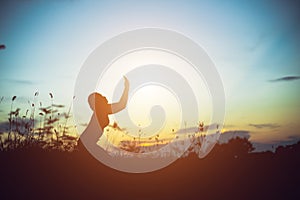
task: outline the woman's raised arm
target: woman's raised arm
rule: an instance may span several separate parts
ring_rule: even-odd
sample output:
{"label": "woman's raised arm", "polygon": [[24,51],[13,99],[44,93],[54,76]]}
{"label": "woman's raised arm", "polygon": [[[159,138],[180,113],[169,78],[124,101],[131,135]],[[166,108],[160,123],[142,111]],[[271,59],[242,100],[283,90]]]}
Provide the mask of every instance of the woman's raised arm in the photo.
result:
{"label": "woman's raised arm", "polygon": [[110,104],[111,108],[111,113],[108,114],[113,114],[118,112],[122,110],[126,107],[128,99],[129,86],[129,82],[127,78],[124,75],[124,88],[123,93],[119,101],[120,102]]}

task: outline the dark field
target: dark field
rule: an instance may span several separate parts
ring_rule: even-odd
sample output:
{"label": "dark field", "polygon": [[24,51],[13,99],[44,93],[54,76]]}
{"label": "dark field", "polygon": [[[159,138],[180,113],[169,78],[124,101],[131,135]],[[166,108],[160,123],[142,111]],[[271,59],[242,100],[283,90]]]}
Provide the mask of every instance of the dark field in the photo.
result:
{"label": "dark field", "polygon": [[187,157],[178,160],[166,168],[154,172],[143,174],[128,174],[111,169],[101,164],[84,150],[79,150],[71,152],[64,152],[56,150],[47,150],[35,147],[0,152],[1,168],[1,196],[5,199],[105,199],[255,199],[300,199],[300,143],[284,147],[278,147],[275,153],[268,152],[260,153],[248,153],[245,147],[247,142],[238,138],[222,145],[217,144],[207,157],[200,159],[195,154],[191,154]]}

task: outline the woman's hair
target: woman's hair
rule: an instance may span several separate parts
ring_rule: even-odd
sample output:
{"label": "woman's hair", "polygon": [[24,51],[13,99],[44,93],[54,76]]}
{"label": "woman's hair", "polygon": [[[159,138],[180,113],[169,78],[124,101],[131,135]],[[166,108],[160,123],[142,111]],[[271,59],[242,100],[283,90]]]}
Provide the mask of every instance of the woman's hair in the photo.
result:
{"label": "woman's hair", "polygon": [[88,102],[90,107],[94,112],[95,110],[95,105],[97,101],[98,107],[99,105],[101,109],[102,106],[102,108],[107,106],[108,105],[108,101],[107,101],[106,97],[105,97],[100,94],[96,92],[92,93],[91,93],[88,98]]}
{"label": "woman's hair", "polygon": [[97,117],[98,122],[102,130],[109,124],[109,121],[108,114],[112,113],[111,112],[111,108],[107,101],[106,97],[105,97],[98,93],[94,92],[95,93],[90,94],[88,98],[88,101],[91,109],[93,110]]}

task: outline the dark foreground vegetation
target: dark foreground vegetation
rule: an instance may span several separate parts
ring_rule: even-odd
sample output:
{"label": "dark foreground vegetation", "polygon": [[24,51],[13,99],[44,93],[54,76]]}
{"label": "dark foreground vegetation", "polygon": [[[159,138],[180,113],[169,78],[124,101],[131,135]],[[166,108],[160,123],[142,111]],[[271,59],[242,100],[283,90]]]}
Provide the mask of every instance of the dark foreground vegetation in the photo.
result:
{"label": "dark foreground vegetation", "polygon": [[255,199],[300,199],[300,143],[284,147],[277,148],[276,152],[248,153],[251,146],[247,140],[237,138],[232,140],[228,144],[216,145],[206,158],[200,159],[193,153],[186,157],[179,159],[168,167],[154,172],[142,174],[130,174],[117,171],[109,168],[100,163],[84,150],[77,150],[70,152],[57,149],[48,150],[38,147],[22,148],[10,151],[0,151],[1,187],[1,199],[120,199]]}
{"label": "dark foreground vegetation", "polygon": [[231,140],[226,144],[217,144],[209,154],[203,159],[199,159],[194,150],[185,155],[189,155],[179,159],[167,167],[154,172],[142,174],[130,174],[114,170],[102,164],[94,158],[83,148],[76,146],[78,138],[70,134],[72,126],[69,125],[70,111],[71,106],[66,111],[62,110],[65,106],[53,103],[53,94],[49,93],[51,104],[44,107],[41,102],[37,102],[38,91],[34,95],[34,101],[29,103],[30,107],[25,110],[13,107],[16,96],[12,97],[7,122],[1,123],[1,127],[6,129],[0,131],[0,199],[300,199],[300,143],[284,147],[278,147],[275,153],[270,152],[252,153],[254,146],[246,139],[236,138]]}

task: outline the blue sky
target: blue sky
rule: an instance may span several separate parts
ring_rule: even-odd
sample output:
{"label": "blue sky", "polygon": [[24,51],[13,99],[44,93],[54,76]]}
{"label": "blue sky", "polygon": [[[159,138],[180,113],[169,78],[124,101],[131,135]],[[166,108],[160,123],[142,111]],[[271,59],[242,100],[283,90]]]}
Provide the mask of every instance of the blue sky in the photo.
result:
{"label": "blue sky", "polygon": [[[14,95],[18,96],[18,103],[21,104],[33,99],[33,95],[36,91],[40,92],[40,101],[49,102],[48,93],[53,92],[56,102],[68,105],[72,99],[76,77],[83,63],[90,53],[103,42],[120,33],[137,28],[150,27],[157,27],[175,30],[191,38],[205,49],[214,61],[223,81],[226,95],[226,115],[225,124],[232,129],[244,129],[250,131],[252,140],[265,142],[285,140],[292,136],[299,136],[300,105],[298,101],[299,97],[300,69],[299,62],[300,44],[299,4],[294,1],[75,1],[47,1],[37,0],[19,1],[1,1],[0,12],[0,43],[6,45],[5,49],[0,51],[0,95],[5,97],[0,110],[5,110],[5,106],[9,106],[9,100]],[[248,124],[270,124],[262,129]],[[295,79],[279,79],[290,75]],[[0,112],[1,119],[7,116],[4,112]],[[278,124],[278,128],[272,128],[272,124]]]}

